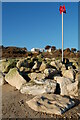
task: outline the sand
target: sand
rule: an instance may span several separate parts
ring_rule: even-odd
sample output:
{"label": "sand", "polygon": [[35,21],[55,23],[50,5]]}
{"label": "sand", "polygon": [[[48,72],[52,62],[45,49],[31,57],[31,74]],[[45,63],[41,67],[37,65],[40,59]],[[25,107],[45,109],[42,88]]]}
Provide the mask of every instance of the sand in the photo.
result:
{"label": "sand", "polygon": [[2,86],[2,118],[66,118],[70,119],[68,118],[74,119],[72,118],[79,119],[80,117],[80,94],[77,98],[76,96],[76,103],[75,107],[72,108],[65,113],[61,116],[53,115],[42,113],[36,112],[27,106],[29,105],[26,104],[26,100],[29,100],[35,96],[29,95],[25,95],[20,93],[16,88],[9,85],[10,84],[6,84]]}

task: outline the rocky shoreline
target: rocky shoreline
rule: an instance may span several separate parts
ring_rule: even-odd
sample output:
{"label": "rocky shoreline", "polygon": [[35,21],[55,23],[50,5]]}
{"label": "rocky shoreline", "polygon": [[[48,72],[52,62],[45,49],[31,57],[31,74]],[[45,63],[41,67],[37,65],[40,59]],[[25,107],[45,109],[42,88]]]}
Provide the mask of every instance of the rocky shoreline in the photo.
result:
{"label": "rocky shoreline", "polygon": [[50,114],[61,115],[71,108],[75,106],[76,102],[75,103],[75,98],[78,97],[79,93],[78,94],[79,86],[80,73],[79,68],[78,61],[75,61],[77,60],[71,58],[71,59],[64,58],[63,64],[61,60],[62,59],[51,58],[53,59],[48,58],[44,58],[41,54],[39,55],[36,56],[38,57],[33,57],[29,56],[25,58],[16,58],[14,59],[10,58],[2,59],[0,63],[0,68],[2,68],[0,71],[0,85],[3,86],[7,84],[8,84],[14,87],[22,94],[28,96],[26,95],[30,95],[34,96],[33,98],[28,101],[27,99],[25,103],[30,107],[30,108],[37,112],[41,112],[45,114]]}

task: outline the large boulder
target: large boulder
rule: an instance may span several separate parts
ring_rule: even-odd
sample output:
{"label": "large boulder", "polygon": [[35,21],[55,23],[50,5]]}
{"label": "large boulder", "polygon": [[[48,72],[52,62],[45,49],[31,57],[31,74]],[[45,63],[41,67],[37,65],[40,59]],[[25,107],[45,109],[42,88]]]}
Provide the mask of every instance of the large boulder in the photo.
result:
{"label": "large boulder", "polygon": [[34,72],[27,75],[29,76],[31,80],[35,80],[36,79],[41,80],[45,78],[45,74],[43,73],[36,73]]}
{"label": "large boulder", "polygon": [[75,80],[74,81],[75,77],[75,73],[73,69],[69,69],[71,70],[65,70],[62,75],[67,78],[71,79],[73,83]]}
{"label": "large boulder", "polygon": [[69,109],[74,106],[75,102],[71,99],[66,97],[62,97],[62,96],[54,94],[42,94],[44,95],[37,96],[32,99],[28,101],[26,101],[26,102],[30,108],[38,112],[42,112],[50,114],[55,114],[60,115],[67,111]]}
{"label": "large boulder", "polygon": [[69,79],[64,77],[55,76],[54,79],[54,80],[58,81],[57,82],[60,86],[60,94],[63,95],[68,95],[67,86],[67,85],[72,83],[73,82]]}
{"label": "large boulder", "polygon": [[71,96],[75,97],[73,96],[78,96],[78,81],[73,83],[71,79],[63,77],[56,76],[55,78],[54,76],[54,81],[55,79],[60,86],[60,94],[63,95]]}
{"label": "large boulder", "polygon": [[14,69],[10,69],[10,71],[5,75],[5,79],[10,85],[15,87],[19,90],[20,89],[22,85],[26,83],[26,81],[20,74],[17,69],[18,68],[12,68]]}
{"label": "large boulder", "polygon": [[50,80],[51,79],[48,79],[44,80],[40,80],[42,81],[38,80],[31,81],[25,85],[23,85],[20,91],[22,94],[26,94],[39,95],[45,93],[54,93],[56,90],[56,81]]}

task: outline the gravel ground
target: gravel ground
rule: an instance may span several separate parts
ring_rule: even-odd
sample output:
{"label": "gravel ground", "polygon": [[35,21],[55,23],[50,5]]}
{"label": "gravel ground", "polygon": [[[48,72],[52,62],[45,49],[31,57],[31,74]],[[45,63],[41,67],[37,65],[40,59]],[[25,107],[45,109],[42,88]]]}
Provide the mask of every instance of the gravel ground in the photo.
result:
{"label": "gravel ground", "polygon": [[55,119],[60,118],[62,118],[67,119],[65,118],[71,119],[75,118],[76,120],[80,118],[80,95],[76,98],[75,99],[76,103],[75,107],[72,108],[66,112],[61,116],[47,114],[38,112],[33,111],[35,110],[30,109],[26,103],[26,100],[28,100],[34,97],[35,96],[21,94],[20,92],[13,87],[7,84],[6,84],[2,86],[2,116],[3,120],[5,118],[22,118],[20,119],[25,118],[51,118],[49,119],[53,118],[57,118]]}

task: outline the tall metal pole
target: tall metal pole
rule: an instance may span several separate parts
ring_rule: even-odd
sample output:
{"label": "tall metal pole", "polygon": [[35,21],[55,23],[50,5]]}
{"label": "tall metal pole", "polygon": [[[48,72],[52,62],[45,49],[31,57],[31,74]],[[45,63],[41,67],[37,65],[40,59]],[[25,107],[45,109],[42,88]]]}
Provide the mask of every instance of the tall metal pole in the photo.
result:
{"label": "tall metal pole", "polygon": [[63,61],[63,11],[62,13],[62,63]]}

